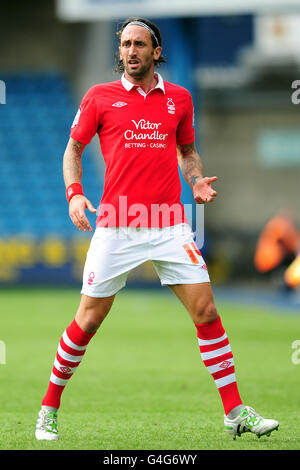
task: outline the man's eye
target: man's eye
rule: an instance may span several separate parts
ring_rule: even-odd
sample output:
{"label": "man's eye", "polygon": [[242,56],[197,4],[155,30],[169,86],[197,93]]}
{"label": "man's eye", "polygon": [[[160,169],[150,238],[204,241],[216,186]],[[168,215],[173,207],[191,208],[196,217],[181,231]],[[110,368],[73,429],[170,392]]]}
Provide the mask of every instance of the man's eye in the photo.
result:
{"label": "man's eye", "polygon": [[[135,42],[135,46],[140,47],[144,47],[145,44],[142,42]],[[131,45],[131,43],[129,42],[125,42],[127,43],[123,43],[122,46],[123,47],[130,47]]]}

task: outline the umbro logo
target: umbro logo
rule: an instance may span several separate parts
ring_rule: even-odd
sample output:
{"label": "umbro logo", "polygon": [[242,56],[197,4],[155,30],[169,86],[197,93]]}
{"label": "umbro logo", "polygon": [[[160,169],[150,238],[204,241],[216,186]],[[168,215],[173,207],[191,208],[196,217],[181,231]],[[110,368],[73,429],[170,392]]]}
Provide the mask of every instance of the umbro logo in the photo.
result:
{"label": "umbro logo", "polygon": [[68,374],[72,372],[72,369],[66,366],[60,366],[60,370],[64,373]]}
{"label": "umbro logo", "polygon": [[226,360],[222,362],[219,367],[225,369],[229,368],[231,366],[231,362],[230,361],[226,361]]}
{"label": "umbro logo", "polygon": [[117,102],[111,105],[114,107],[122,107],[127,105],[127,103],[120,101]]}

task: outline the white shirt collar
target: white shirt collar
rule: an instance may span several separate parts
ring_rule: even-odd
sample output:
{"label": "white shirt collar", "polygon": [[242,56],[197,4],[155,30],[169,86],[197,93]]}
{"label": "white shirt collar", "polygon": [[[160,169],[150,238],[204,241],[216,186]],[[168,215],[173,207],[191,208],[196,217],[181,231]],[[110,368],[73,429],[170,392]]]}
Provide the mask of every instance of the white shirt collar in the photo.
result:
{"label": "white shirt collar", "polygon": [[[165,95],[165,91],[164,82],[162,77],[159,73],[155,73],[155,75],[158,80],[157,84],[155,87],[155,89],[161,89]],[[121,78],[121,80],[122,84],[127,91],[130,91],[135,85],[125,78],[125,74],[123,74]]]}

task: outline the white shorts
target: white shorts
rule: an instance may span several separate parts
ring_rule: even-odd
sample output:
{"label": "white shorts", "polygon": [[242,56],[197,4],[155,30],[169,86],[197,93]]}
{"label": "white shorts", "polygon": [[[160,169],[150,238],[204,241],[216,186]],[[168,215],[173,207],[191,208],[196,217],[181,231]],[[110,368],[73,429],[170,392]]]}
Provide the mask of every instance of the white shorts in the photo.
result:
{"label": "white shorts", "polygon": [[193,232],[188,224],[179,224],[171,227],[159,228],[138,228],[130,227],[108,228],[101,227],[97,228],[92,238],[86,259],[83,275],[83,284],[81,293],[91,297],[107,297],[113,295],[126,285],[127,276],[131,270],[149,260],[153,263],[162,285],[187,284],[210,282],[209,276],[205,262],[193,239]]}

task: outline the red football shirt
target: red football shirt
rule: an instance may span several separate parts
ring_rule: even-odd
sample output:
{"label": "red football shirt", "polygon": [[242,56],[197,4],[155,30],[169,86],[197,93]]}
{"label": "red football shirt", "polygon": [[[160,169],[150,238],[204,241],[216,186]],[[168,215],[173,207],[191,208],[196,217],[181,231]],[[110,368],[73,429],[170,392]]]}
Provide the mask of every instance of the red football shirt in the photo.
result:
{"label": "red football shirt", "polygon": [[178,167],[176,144],[191,144],[195,139],[193,123],[193,105],[190,93],[183,87],[163,81],[161,75],[157,74],[158,84],[146,94],[141,88],[130,83],[123,75],[121,80],[93,86],[85,95],[72,125],[70,137],[84,144],[89,144],[94,135],[98,133],[102,153],[106,166],[103,195],[100,204],[96,225],[113,227],[122,226],[158,227],[169,226],[186,221],[180,200],[181,192],[181,185]]}

